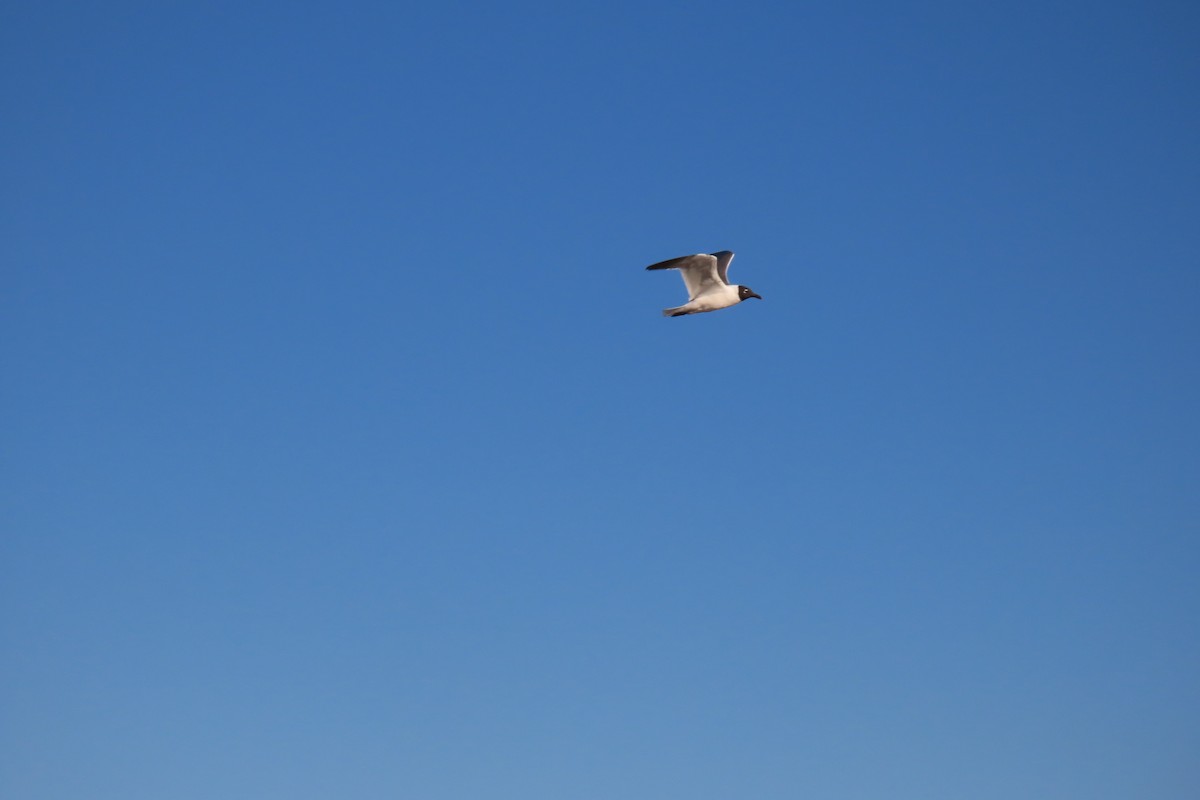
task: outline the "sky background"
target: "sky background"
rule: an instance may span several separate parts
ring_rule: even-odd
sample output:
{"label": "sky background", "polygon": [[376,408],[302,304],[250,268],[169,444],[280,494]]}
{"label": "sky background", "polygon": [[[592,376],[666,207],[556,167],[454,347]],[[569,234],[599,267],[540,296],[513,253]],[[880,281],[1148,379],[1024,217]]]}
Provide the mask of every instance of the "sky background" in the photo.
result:
{"label": "sky background", "polygon": [[[107,3],[7,2],[0,11],[0,256],[2,267],[0,794],[22,800],[383,797],[428,800],[607,798],[1195,799],[1200,787],[1200,6],[1190,2],[830,3]],[[766,298],[717,313],[663,320],[659,311],[686,299],[679,277],[642,268],[675,255],[735,250],[730,276]]]}

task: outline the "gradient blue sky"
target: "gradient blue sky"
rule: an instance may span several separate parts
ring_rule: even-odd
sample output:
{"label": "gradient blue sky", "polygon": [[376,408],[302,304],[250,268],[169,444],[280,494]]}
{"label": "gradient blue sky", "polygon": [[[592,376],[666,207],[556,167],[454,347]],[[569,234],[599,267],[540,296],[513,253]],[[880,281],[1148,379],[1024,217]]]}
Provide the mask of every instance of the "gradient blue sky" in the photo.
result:
{"label": "gradient blue sky", "polygon": [[[1007,3],[202,3],[8,2],[0,15],[4,417],[0,791],[22,800],[383,797],[434,800],[604,798],[1194,799],[1200,788],[1200,11],[1190,2],[1039,2]],[[717,314],[661,319],[684,295],[679,277],[641,269],[668,256],[726,248],[738,252],[730,275],[766,298]]]}

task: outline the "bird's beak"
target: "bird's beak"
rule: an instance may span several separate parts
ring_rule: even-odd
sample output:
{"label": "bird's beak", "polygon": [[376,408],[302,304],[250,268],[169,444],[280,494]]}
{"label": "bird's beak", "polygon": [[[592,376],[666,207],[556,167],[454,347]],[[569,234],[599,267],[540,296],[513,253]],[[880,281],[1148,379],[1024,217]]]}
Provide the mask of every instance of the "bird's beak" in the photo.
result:
{"label": "bird's beak", "polygon": [[755,293],[751,292],[747,296],[759,299],[764,299],[759,295]]}

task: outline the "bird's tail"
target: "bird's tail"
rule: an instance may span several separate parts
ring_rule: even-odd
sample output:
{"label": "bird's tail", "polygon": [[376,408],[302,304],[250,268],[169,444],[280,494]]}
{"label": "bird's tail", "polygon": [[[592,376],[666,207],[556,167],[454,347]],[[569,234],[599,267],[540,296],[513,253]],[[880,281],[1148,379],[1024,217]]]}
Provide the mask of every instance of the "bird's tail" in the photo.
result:
{"label": "bird's tail", "polygon": [[671,308],[663,309],[662,313],[664,317],[672,317],[685,315],[691,312],[685,310],[686,306],[680,306]]}

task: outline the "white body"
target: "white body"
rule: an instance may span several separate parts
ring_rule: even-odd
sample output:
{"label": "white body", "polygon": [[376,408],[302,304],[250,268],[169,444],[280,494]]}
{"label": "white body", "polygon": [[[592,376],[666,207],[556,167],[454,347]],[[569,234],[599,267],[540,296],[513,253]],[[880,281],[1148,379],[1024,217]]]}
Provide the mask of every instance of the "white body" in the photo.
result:
{"label": "white body", "polygon": [[663,311],[664,316],[673,316],[679,314],[708,312],[726,308],[741,302],[738,286],[724,284],[711,284],[702,291],[690,299],[688,303],[678,307],[665,309]]}

